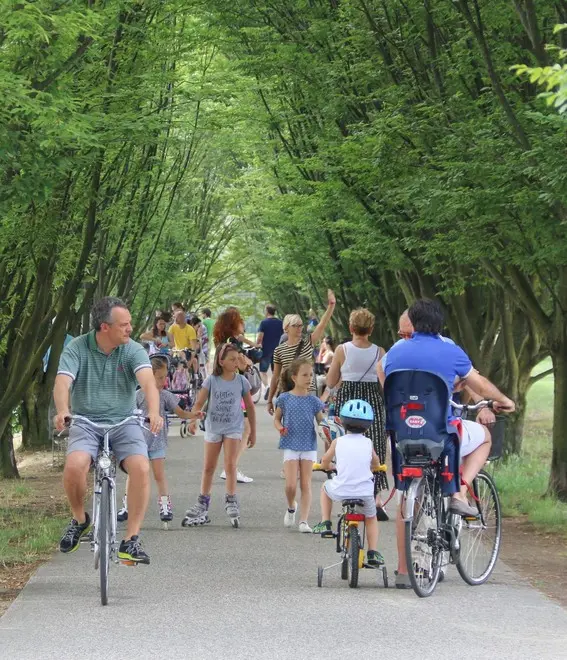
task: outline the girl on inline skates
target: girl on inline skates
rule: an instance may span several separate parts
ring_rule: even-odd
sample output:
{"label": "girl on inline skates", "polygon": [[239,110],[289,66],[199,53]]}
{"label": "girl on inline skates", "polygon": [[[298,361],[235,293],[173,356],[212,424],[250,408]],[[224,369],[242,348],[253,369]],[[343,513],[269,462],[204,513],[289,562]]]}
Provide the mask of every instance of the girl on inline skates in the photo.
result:
{"label": "girl on inline skates", "polygon": [[320,422],[323,417],[324,404],[311,391],[313,375],[313,369],[310,359],[296,359],[283,373],[280,388],[281,393],[276,400],[274,423],[280,434],[279,448],[284,450],[283,458],[286,483],[285,490],[288,507],[284,517],[284,526],[289,527],[294,526],[297,506],[295,499],[297,488],[298,467],[299,467],[301,495],[299,532],[304,533],[312,533],[308,520],[312,496],[311,491],[312,468],[317,459],[317,437],[315,429],[315,421]]}
{"label": "girl on inline skates", "polygon": [[201,491],[196,503],[187,511],[182,526],[191,526],[209,523],[208,511],[210,502],[212,481],[221,450],[224,449],[224,465],[226,476],[225,510],[233,527],[239,527],[240,510],[236,494],[237,472],[237,461],[244,430],[244,416],[241,404],[243,400],[250,426],[250,432],[246,446],[253,447],[256,441],[256,428],[255,409],[250,392],[250,385],[247,379],[239,373],[239,351],[233,344],[224,344],[219,347],[215,356],[213,374],[206,378],[198,395],[192,412],[199,413],[207,401],[207,413],[205,421],[205,454],[201,485]]}
{"label": "girl on inline skates", "polygon": [[[148,445],[148,453],[153,473],[158,489],[158,505],[161,522],[170,522],[173,516],[172,507],[165,470],[165,462],[168,430],[167,417],[168,412],[172,413],[183,419],[195,419],[200,417],[200,413],[185,411],[180,407],[176,396],[164,388],[168,371],[168,363],[166,358],[157,354],[151,357],[152,368],[157,388],[160,393],[160,414],[165,421],[162,431],[156,436],[146,431],[146,438]],[[139,390],[136,395],[137,406],[147,415],[147,405],[143,391]],[[124,494],[123,505],[117,515],[117,519],[121,522],[128,519],[127,498]]]}

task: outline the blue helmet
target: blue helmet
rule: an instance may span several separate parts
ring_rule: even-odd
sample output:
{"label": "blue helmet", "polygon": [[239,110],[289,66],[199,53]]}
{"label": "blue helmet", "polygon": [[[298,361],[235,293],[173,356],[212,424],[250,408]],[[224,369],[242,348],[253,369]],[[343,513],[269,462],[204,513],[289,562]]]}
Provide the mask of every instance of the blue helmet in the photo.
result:
{"label": "blue helmet", "polygon": [[346,401],[340,411],[340,418],[342,423],[345,427],[349,426],[364,429],[370,428],[374,420],[374,413],[372,408],[368,402],[357,399]]}

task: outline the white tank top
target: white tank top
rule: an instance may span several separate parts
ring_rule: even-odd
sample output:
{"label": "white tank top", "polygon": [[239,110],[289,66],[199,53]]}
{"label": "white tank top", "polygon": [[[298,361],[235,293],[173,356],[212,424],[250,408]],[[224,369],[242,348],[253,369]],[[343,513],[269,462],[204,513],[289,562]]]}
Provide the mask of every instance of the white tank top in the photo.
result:
{"label": "white tank top", "polygon": [[379,347],[373,344],[367,348],[358,348],[352,342],[348,342],[343,345],[345,360],[341,368],[341,377],[343,381],[366,382],[377,382],[378,378],[376,368],[380,353]]}
{"label": "white tank top", "polygon": [[336,459],[337,475],[332,481],[333,494],[340,498],[359,497],[372,497],[374,493],[374,487],[373,474],[371,470],[372,452],[372,443],[369,438],[361,434],[348,434],[337,439],[335,455]]}

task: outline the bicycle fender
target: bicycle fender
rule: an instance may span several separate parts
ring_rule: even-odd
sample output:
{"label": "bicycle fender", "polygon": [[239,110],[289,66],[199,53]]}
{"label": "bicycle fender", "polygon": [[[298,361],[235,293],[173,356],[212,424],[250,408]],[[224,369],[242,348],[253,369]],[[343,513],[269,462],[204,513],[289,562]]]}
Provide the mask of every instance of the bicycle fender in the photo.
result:
{"label": "bicycle fender", "polygon": [[423,479],[423,476],[418,478],[412,478],[409,486],[407,489],[402,508],[402,514],[404,522],[413,520],[414,512],[414,507],[417,490]]}

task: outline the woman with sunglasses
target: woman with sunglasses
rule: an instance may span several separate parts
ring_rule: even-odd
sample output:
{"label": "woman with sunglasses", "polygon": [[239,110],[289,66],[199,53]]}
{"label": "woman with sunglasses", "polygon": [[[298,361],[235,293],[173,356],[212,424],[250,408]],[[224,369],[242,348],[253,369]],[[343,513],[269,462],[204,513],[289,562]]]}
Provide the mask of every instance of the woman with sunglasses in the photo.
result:
{"label": "woman with sunglasses", "polygon": [[[304,325],[300,316],[296,314],[286,315],[283,322],[283,329],[287,336],[287,340],[275,348],[273,359],[273,371],[268,398],[267,409],[270,414],[274,414],[274,406],[273,401],[280,389],[280,380],[282,372],[289,367],[294,360],[301,359],[309,360],[313,365],[314,361],[313,351],[315,346],[323,337],[327,326],[335,310],[336,300],[334,292],[328,289],[328,306],[320,321],[311,333],[303,336]],[[311,391],[316,392],[315,378],[311,385]]]}
{"label": "woman with sunglasses", "polygon": [[[385,411],[381,387],[378,381],[377,365],[385,353],[383,348],[372,343],[369,338],[374,329],[375,317],[368,309],[360,308],[351,312],[349,319],[349,328],[352,334],[352,340],[337,347],[327,377],[327,388],[335,388],[340,381],[341,384],[336,395],[335,407],[339,411],[347,401],[357,399],[369,402],[374,414],[374,420],[367,433],[382,464],[386,459]],[[387,520],[388,518],[381,506],[379,491],[388,487],[384,473],[377,473],[375,481],[375,492],[377,496],[378,520]]]}

